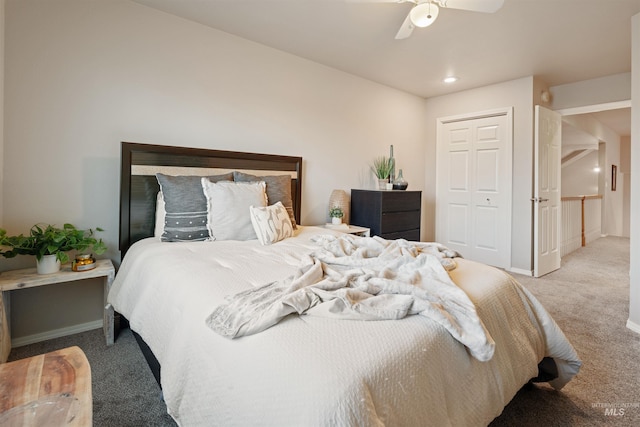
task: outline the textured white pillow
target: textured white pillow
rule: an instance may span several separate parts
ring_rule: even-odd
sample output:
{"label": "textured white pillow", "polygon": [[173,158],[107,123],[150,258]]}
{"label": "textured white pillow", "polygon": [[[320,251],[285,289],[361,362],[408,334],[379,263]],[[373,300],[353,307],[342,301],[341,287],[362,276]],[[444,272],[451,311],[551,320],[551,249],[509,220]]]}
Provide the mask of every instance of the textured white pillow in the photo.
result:
{"label": "textured white pillow", "polygon": [[247,240],[256,239],[256,235],[251,224],[250,211],[250,206],[263,207],[267,205],[266,188],[265,182],[236,182],[222,181],[215,184],[205,177],[201,181],[207,201],[207,226],[212,240]]}
{"label": "textured white pillow", "polygon": [[259,240],[262,245],[269,245],[292,236],[293,234],[293,227],[287,210],[282,203],[279,201],[273,205],[266,207],[260,207],[250,206],[250,215],[254,230]]}
{"label": "textured white pillow", "polygon": [[155,220],[154,237],[161,238],[164,232],[165,218],[166,212],[165,208],[165,204],[163,196],[162,191],[158,191],[157,195]]}

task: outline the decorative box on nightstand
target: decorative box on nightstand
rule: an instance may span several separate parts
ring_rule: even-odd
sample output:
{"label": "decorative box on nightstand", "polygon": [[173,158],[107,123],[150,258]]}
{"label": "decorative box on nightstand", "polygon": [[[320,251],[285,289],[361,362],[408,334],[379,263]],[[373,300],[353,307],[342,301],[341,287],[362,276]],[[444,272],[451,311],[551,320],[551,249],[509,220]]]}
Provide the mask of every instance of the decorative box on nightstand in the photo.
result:
{"label": "decorative box on nightstand", "polygon": [[331,229],[342,232],[347,234],[351,234],[363,237],[370,237],[370,229],[366,227],[362,227],[358,226],[343,224],[337,225],[329,224],[325,224],[325,228]]}

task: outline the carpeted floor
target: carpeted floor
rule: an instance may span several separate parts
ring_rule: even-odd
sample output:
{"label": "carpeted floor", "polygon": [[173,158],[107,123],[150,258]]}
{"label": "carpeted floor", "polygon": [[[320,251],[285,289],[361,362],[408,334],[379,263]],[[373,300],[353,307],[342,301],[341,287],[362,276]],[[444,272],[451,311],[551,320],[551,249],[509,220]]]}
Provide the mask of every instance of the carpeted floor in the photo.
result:
{"label": "carpeted floor", "polygon": [[175,422],[166,412],[166,406],[162,399],[161,391],[144,359],[134,338],[129,329],[121,330],[114,346],[107,348],[101,328],[91,331],[12,349],[9,361],[24,358],[75,345],[79,346],[85,353],[91,367],[93,402],[93,421],[95,427],[109,427],[176,426]]}
{"label": "carpeted floor", "polygon": [[[522,389],[504,410],[502,415],[492,422],[491,427],[516,426],[640,426],[640,336],[625,328],[628,316],[629,286],[629,239],[612,237],[599,239],[591,244],[563,258],[562,269],[538,279],[516,275],[517,279],[534,293],[556,320],[576,349],[584,364],[578,376],[561,391],[556,391],[544,384]],[[167,414],[160,391],[129,330],[124,329],[113,347],[105,347],[101,329],[13,349],[10,356],[10,361],[74,345],[80,346],[86,354],[91,366],[93,383],[94,426],[176,426]]]}
{"label": "carpeted floor", "polygon": [[626,328],[629,304],[629,238],[608,237],[600,239],[564,257],[561,269],[538,279],[517,275],[513,275],[537,297],[554,318],[575,348],[583,362],[580,373],[559,393],[546,385],[521,390],[503,412],[501,416],[492,423],[491,427],[506,426],[640,426],[640,336]]}

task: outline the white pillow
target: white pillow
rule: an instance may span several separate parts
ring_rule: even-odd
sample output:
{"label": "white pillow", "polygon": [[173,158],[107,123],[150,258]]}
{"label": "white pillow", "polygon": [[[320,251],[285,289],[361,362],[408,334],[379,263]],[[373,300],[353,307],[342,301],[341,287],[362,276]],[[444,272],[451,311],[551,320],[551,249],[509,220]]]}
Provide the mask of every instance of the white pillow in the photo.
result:
{"label": "white pillow", "polygon": [[166,212],[165,208],[165,204],[163,196],[161,189],[157,194],[156,205],[155,225],[154,232],[155,237],[159,238],[164,234],[165,216]]}
{"label": "white pillow", "polygon": [[247,240],[256,239],[256,234],[252,228],[249,208],[252,206],[263,207],[267,206],[266,187],[265,182],[235,182],[223,181],[215,183],[206,178],[202,178],[201,181],[207,201],[207,226],[212,240]]}
{"label": "white pillow", "polygon": [[251,222],[258,239],[262,245],[268,245],[285,239],[293,235],[293,227],[287,210],[282,203],[279,201],[273,205],[266,207],[260,207],[250,206],[250,212]]}

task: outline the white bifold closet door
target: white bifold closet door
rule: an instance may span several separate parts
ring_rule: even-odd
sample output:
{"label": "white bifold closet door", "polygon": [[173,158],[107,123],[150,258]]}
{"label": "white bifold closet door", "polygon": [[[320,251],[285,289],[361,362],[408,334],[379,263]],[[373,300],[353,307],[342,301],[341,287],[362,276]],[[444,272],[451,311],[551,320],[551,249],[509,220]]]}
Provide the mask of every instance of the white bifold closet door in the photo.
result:
{"label": "white bifold closet door", "polygon": [[511,259],[511,200],[512,176],[512,109],[504,109],[499,111],[487,112],[470,117],[443,118],[438,120],[437,145],[436,240],[461,254],[466,258],[502,268],[509,268]]}

